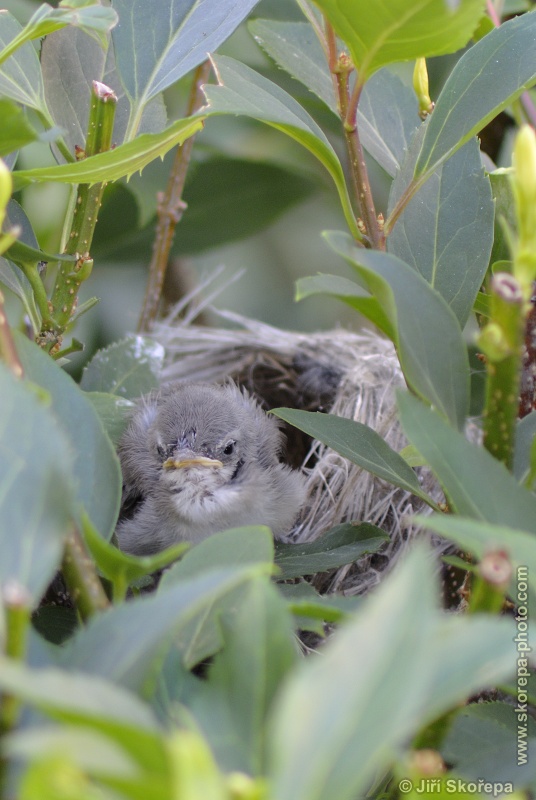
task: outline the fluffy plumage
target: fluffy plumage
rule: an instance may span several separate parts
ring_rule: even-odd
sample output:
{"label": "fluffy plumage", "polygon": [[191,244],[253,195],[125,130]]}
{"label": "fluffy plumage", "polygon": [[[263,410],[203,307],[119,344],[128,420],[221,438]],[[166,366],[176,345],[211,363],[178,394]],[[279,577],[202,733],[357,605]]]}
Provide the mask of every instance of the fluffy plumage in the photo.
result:
{"label": "fluffy plumage", "polygon": [[275,418],[267,416],[253,398],[232,385],[174,383],[141,399],[118,448],[124,479],[122,516],[117,528],[118,543],[125,552],[137,554],[154,553],[179,541],[197,542],[217,531],[249,524],[266,524],[277,537],[289,531],[304,499],[304,481],[301,474],[280,463],[282,436]]}

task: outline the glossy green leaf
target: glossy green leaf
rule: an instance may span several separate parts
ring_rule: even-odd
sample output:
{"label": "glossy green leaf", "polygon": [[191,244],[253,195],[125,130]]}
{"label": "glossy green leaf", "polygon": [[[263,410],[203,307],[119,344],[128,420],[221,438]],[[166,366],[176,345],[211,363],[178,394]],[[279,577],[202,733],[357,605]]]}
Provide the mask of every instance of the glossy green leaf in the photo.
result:
{"label": "glossy green leaf", "polygon": [[87,397],[91,402],[107,434],[114,445],[117,446],[128,424],[129,419],[135,407],[135,403],[122,397],[116,395],[100,392],[87,392]]}
{"label": "glossy green leaf", "polygon": [[245,588],[242,604],[230,620],[222,619],[224,648],[215,658],[208,677],[209,692],[198,695],[191,709],[212,748],[221,767],[227,771],[238,770],[254,775],[262,774],[264,763],[265,720],[282,681],[297,661],[297,653],[291,616],[276,589],[268,583],[254,582]]}
{"label": "glossy green leaf", "polygon": [[402,426],[409,440],[426,459],[441,483],[453,507],[459,514],[491,523],[536,533],[536,497],[518,484],[502,463],[493,458],[486,450],[467,441],[461,433],[455,431],[436,413],[425,407],[420,401],[408,394],[400,392],[398,396],[398,404]]}
{"label": "glossy green leaf", "polygon": [[13,102],[5,98],[0,98],[0,119],[2,119],[2,125],[0,129],[0,157],[19,149],[32,142],[38,138],[38,134],[29,122],[23,110]]}
{"label": "glossy green leaf", "polygon": [[162,661],[165,651],[192,620],[205,617],[210,613],[217,616],[224,608],[224,601],[229,594],[266,571],[266,567],[251,564],[245,567],[230,567],[208,570],[201,575],[174,585],[159,589],[156,595],[146,596],[118,605],[99,615],[93,617],[87,627],[79,631],[66,646],[63,663],[72,670],[82,669],[87,672],[110,679],[124,687],[140,692]]}
{"label": "glossy green leaf", "polygon": [[104,392],[131,400],[135,399],[158,387],[160,373],[163,365],[164,349],[160,344],[148,337],[137,335],[130,335],[123,339],[96,353],[84,370],[80,385],[83,390],[93,392]]}
{"label": "glossy green leaf", "polygon": [[69,440],[74,457],[73,473],[77,483],[77,498],[102,536],[109,539],[113,531],[118,514],[122,483],[119,463],[113,447],[105,432],[91,403],[69,375],[65,372],[35,344],[22,335],[16,334],[16,345],[27,377],[50,393],[52,400],[52,410],[59,424]]}
{"label": "glossy green leaf", "polygon": [[362,83],[380,67],[391,63],[423,57],[435,56],[455,52],[467,43],[478,24],[485,6],[484,0],[465,0],[454,7],[442,0],[424,0],[417,4],[412,3],[408,5],[407,0],[389,0],[375,5],[373,14],[368,0],[315,0],[316,5],[324,12],[339,36],[348,46],[354,63],[358,69]]}
{"label": "glossy green leaf", "polygon": [[328,171],[335,183],[346,219],[351,231],[359,238],[341,163],[323,132],[310,116],[294,99],[278,86],[239,62],[223,55],[211,58],[218,78],[218,85],[207,84],[204,89],[208,104],[202,111],[203,115],[224,114],[244,115],[262,121],[293,138],[316,156]]}
{"label": "glossy green leaf", "polygon": [[[394,177],[404,158],[406,149],[419,123],[417,99],[414,92],[389,70],[382,70],[373,76],[364,87],[358,108],[357,119],[362,145],[390,176]],[[285,22],[259,19],[252,22],[248,26],[257,43],[284,69],[310,89],[338,116],[337,104],[325,54],[311,26],[307,23]]]}
{"label": "glossy green leaf", "polygon": [[166,89],[206,59],[209,52],[213,52],[228,38],[259,0],[160,0],[148,4],[143,0],[115,0],[114,7],[119,14],[120,23],[112,33],[117,67],[127,94],[131,100],[131,111],[126,140],[131,139],[136,134],[144,107],[154,97]]}
{"label": "glossy green leaf", "polygon": [[[47,116],[47,108],[45,100],[42,76],[37,53],[31,42],[27,42],[15,52],[13,56],[0,66],[0,95],[8,98],[38,111]],[[0,10],[0,48],[4,48],[20,35],[22,27],[16,19],[6,10]]]}
{"label": "glossy green leaf", "polygon": [[322,535],[312,542],[304,543],[291,543],[275,542],[275,562],[280,571],[278,578],[285,580],[306,575],[311,575],[355,562],[363,555],[377,552],[389,539],[388,534],[371,523],[346,523],[336,526]]}
{"label": "glossy green leaf", "polygon": [[66,641],[75,631],[79,624],[76,609],[53,605],[41,605],[32,616],[32,627],[48,642],[59,645]]}
{"label": "glossy green leaf", "polygon": [[354,282],[339,276],[321,274],[298,279],[296,283],[296,301],[317,295],[327,295],[336,298],[363,315],[370,320],[384,333],[392,339],[396,336],[392,325],[379,302],[367,292]]}
{"label": "glossy green leaf", "polygon": [[512,649],[514,626],[510,621],[484,618],[451,618],[435,608],[437,593],[428,551],[419,546],[380,586],[362,605],[351,622],[334,634],[323,649],[321,659],[307,659],[286,683],[279,697],[273,717],[269,740],[271,759],[269,774],[272,783],[271,796],[280,800],[349,800],[364,795],[372,779],[392,765],[397,749],[405,745],[422,726],[464,699],[473,691],[509,675],[514,670],[515,654]]}
{"label": "glossy green leaf", "polygon": [[[462,328],[466,323],[487,270],[493,241],[494,206],[489,180],[482,167],[478,140],[472,139],[451,158],[436,169],[426,182],[405,207],[387,241],[389,252],[414,267],[444,299],[454,312]],[[418,147],[413,147],[393,183],[389,201],[389,212],[393,209],[412,179]]]}
{"label": "glossy green leaf", "polygon": [[419,176],[432,173],[440,163],[448,158],[518,96],[525,89],[536,83],[536,52],[533,45],[536,32],[536,13],[533,11],[506,22],[479,41],[462,56],[450,74],[438,98],[425,135],[421,152],[417,161],[415,175]]}
{"label": "glossy green leaf", "polygon": [[32,326],[34,333],[37,334],[41,326],[41,317],[37,308],[32,288],[26,277],[16,265],[4,258],[0,256],[0,282],[18,297],[21,301]]}
{"label": "glossy green leaf", "polygon": [[312,436],[362,468],[382,479],[420,497],[429,503],[434,503],[421,488],[416,474],[401,456],[395,451],[371,428],[357,421],[329,414],[291,409],[274,409],[273,414]]}
{"label": "glossy green leaf", "polygon": [[530,784],[536,780],[536,766],[533,761],[536,756],[536,726],[530,714],[526,723],[527,737],[524,742],[528,748],[524,752],[526,763],[519,763],[520,745],[522,740],[518,741],[519,721],[515,706],[502,702],[474,703],[459,711],[454,719],[440,748],[441,755],[461,777],[467,780],[477,780],[485,775],[486,782],[498,784],[512,783],[515,789],[530,788]]}
{"label": "glossy green leaf", "polygon": [[56,9],[46,3],[40,6],[34,13],[28,22],[16,37],[0,51],[0,65],[26,42],[43,37],[67,25],[77,26],[96,38],[104,48],[107,43],[107,35],[109,31],[117,22],[117,15],[113,9],[102,6],[99,2],[75,8],[63,7],[63,3]]}
{"label": "glossy green leaf", "polygon": [[330,246],[355,268],[363,284],[381,304],[396,334],[395,342],[405,379],[414,391],[436,407],[459,429],[463,425],[469,404],[469,373],[467,352],[458,321],[441,296],[410,266],[390,254],[358,248],[348,235],[334,232],[324,234]]}
{"label": "glossy green leaf", "polygon": [[5,231],[18,227],[20,232],[16,240],[6,252],[11,260],[17,263],[23,263],[34,264],[39,261],[56,262],[76,262],[76,256],[67,254],[51,254],[40,249],[30,221],[21,205],[16,200],[10,199],[6,211],[6,219],[3,227]]}
{"label": "glossy green leaf", "polygon": [[505,231],[505,223],[508,230],[514,232],[517,226],[516,211],[511,175],[509,170],[499,169],[489,174],[495,208],[494,242],[490,259],[491,264],[500,261],[507,261],[511,259],[512,255]]}
{"label": "glossy green leaf", "polygon": [[117,180],[122,177],[131,175],[135,172],[141,170],[155,158],[161,157],[173,147],[183,142],[203,127],[203,120],[199,117],[178,120],[159,134],[142,134],[133,141],[120,145],[112,150],[95,155],[78,162],[47,167],[41,167],[17,171],[14,176],[14,184],[19,188],[32,182],[53,181],[64,183],[87,183],[92,184]]}
{"label": "glossy green leaf", "polygon": [[6,585],[11,580],[26,588],[36,604],[53,576],[61,560],[64,540],[71,526],[75,507],[75,497],[71,473],[73,461],[69,443],[53,415],[27,384],[17,379],[0,363],[0,551],[0,584]]}

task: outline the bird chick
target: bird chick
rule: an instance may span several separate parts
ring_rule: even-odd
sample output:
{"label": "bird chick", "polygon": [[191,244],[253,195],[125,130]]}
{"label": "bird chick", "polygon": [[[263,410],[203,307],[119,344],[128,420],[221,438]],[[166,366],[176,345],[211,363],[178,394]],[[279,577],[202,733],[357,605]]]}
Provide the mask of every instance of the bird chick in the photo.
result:
{"label": "bird chick", "polygon": [[119,453],[123,474],[122,514],[116,530],[119,546],[123,551],[134,554],[152,554],[181,541],[198,542],[214,532],[244,525],[261,524],[269,526],[276,537],[288,532],[304,500],[304,480],[301,474],[278,461],[283,439],[276,419],[266,415],[253,398],[233,385],[216,385],[175,383],[142,398],[119,445]]}

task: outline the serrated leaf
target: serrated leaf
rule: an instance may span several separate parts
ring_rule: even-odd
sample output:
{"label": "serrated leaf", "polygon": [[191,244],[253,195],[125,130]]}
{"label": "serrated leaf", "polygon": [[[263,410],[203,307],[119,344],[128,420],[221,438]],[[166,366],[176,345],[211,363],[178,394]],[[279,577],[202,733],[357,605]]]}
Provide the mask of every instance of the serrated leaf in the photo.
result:
{"label": "serrated leaf", "polygon": [[509,675],[516,665],[512,644],[514,627],[511,621],[485,618],[452,618],[436,610],[437,594],[427,550],[420,546],[398,567],[362,605],[351,622],[333,635],[323,648],[321,659],[308,659],[293,674],[282,689],[273,715],[269,738],[272,796],[278,800],[349,800],[363,795],[373,779],[391,766],[397,752],[426,723],[447,711],[474,691]]}
{"label": "serrated leaf", "polygon": [[[148,4],[143,0],[115,0],[114,7],[118,12],[121,21],[112,34],[115,53],[116,65],[128,96],[131,100],[131,112],[126,139],[130,140],[136,135],[143,110],[148,102],[205,60],[208,53],[216,50],[231,34],[259,0],[160,0]],[[148,30],[152,32],[151,36],[146,35]]]}
{"label": "serrated leaf", "polygon": [[51,412],[38,398],[28,385],[15,378],[4,365],[0,364],[0,551],[0,585],[14,580],[26,588],[35,603],[39,601],[61,560],[64,540],[71,526],[75,509],[75,494],[71,475],[73,463],[69,442]]}
{"label": "serrated leaf", "polygon": [[379,301],[395,332],[394,340],[405,379],[415,392],[439,409],[455,427],[462,428],[469,405],[469,371],[467,351],[457,319],[442,297],[410,266],[390,254],[358,248],[347,234],[327,231],[324,235],[330,246],[354,267],[364,286]]}
{"label": "serrated leaf", "polygon": [[328,171],[334,181],[346,219],[350,229],[356,237],[360,239],[350,201],[341,164],[335,152],[323,132],[312,118],[294,99],[278,86],[234,59],[223,56],[213,56],[212,60],[218,79],[218,85],[207,84],[203,89],[209,105],[201,110],[202,115],[227,114],[243,115],[262,121],[293,138],[315,155]]}
{"label": "serrated leaf", "polygon": [[460,59],[450,74],[438,98],[426,132],[421,152],[416,164],[415,176],[430,175],[438,166],[478,132],[493,118],[525,90],[536,82],[536,52],[533,46],[536,29],[536,13],[532,11],[502,24],[468,50]]}
{"label": "serrated leaf", "polygon": [[376,526],[369,523],[345,523],[336,526],[312,542],[288,544],[281,542],[275,542],[275,562],[280,571],[279,577],[284,580],[327,571],[355,562],[363,555],[377,552],[389,539],[389,535]]}
{"label": "serrated leaf", "polygon": [[[414,92],[389,70],[381,70],[367,82],[362,92],[357,113],[357,121],[362,145],[390,176],[394,177],[403,159],[410,140],[419,123],[417,99]],[[338,116],[338,112],[332,79],[322,47],[310,24],[259,19],[252,22],[248,26],[257,43],[284,69],[304,84],[314,93]]]}
{"label": "serrated leaf", "polygon": [[465,0],[452,8],[443,0],[426,0],[408,5],[407,0],[389,0],[375,5],[372,14],[368,0],[315,0],[316,5],[325,13],[338,35],[348,46],[362,83],[380,67],[395,62],[450,53],[460,49],[467,43],[480,20],[485,4],[482,0]]}
{"label": "serrated leaf", "polygon": [[[494,207],[489,180],[482,168],[479,145],[476,139],[472,139],[446,162],[439,166],[405,207],[387,240],[388,251],[414,267],[444,299],[454,312],[462,329],[466,323],[487,270],[493,241]],[[415,144],[392,185],[389,201],[389,214],[398,202],[413,176],[415,161],[419,151],[421,137],[417,137]]]}
{"label": "serrated leaf", "polygon": [[109,539],[116,523],[122,487],[120,467],[114,448],[108,438],[92,405],[83,392],[61,368],[35,344],[15,331],[16,345],[26,376],[36,384],[46,389],[52,398],[52,409],[58,422],[69,441],[74,458],[73,473],[77,483],[76,496],[103,537]]}
{"label": "serrated leaf", "polygon": [[398,405],[402,426],[408,438],[425,458],[441,483],[453,507],[459,514],[494,524],[503,525],[536,533],[536,497],[518,484],[502,463],[493,458],[486,450],[467,441],[462,433],[455,431],[435,412],[425,407],[420,401],[406,393],[398,392]]}
{"label": "serrated leaf", "polygon": [[[48,112],[45,100],[42,76],[38,57],[36,51],[31,43],[27,42],[15,52],[13,56],[0,66],[0,94],[17,102],[34,109],[48,116]],[[21,34],[22,27],[16,19],[6,10],[0,10],[0,47],[5,48]]]}
{"label": "serrated leaf", "polygon": [[290,409],[275,409],[271,413],[312,436],[362,468],[382,479],[422,498],[428,503],[433,503],[420,486],[417,476],[402,457],[387,444],[372,428],[356,421],[331,414]]}
{"label": "serrated leaf", "polygon": [[18,188],[33,182],[51,181],[63,183],[86,183],[91,184],[117,180],[141,170],[155,158],[161,157],[173,147],[180,144],[203,127],[203,118],[196,117],[178,120],[159,134],[142,134],[133,141],[120,145],[112,150],[95,155],[74,163],[16,171],[14,175],[14,184]]}
{"label": "serrated leaf", "polygon": [[137,335],[130,335],[123,339],[96,353],[84,370],[80,384],[82,389],[89,392],[103,392],[131,400],[135,399],[158,387],[160,373],[163,365],[164,349],[160,344],[148,337]]}
{"label": "serrated leaf", "polygon": [[113,9],[103,6],[99,3],[89,4],[79,8],[52,7],[46,3],[36,10],[28,22],[16,37],[0,51],[0,65],[20,47],[31,40],[45,36],[68,25],[79,27],[97,39],[103,47],[107,45],[107,33],[117,22],[117,14]]}

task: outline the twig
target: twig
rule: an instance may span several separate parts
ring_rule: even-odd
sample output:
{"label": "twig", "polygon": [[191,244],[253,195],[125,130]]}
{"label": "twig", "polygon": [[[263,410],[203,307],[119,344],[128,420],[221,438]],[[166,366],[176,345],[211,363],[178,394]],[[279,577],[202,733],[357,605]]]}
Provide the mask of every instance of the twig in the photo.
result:
{"label": "twig", "polygon": [[[194,142],[194,137],[190,137],[186,142],[177,148],[172,169],[165,193],[159,203],[157,214],[157,226],[147,285],[141,314],[138,327],[139,331],[150,331],[157,314],[176,226],[181,218],[186,206],[182,198],[183,191]],[[191,116],[205,102],[201,86],[207,81],[210,71],[210,62],[206,61],[198,67],[194,75],[188,103],[187,116]]]}
{"label": "twig", "polygon": [[349,75],[355,68],[346,52],[338,54],[335,33],[329,21],[325,17],[325,28],[328,51],[328,63],[337,97],[338,108],[343,127],[350,165],[350,170],[356,205],[364,224],[369,245],[375,249],[385,249],[385,240],[377,216],[357,124],[357,112],[362,86],[358,76],[353,90],[350,95]]}
{"label": "twig", "polygon": [[75,604],[82,620],[86,620],[96,612],[104,610],[110,605],[95,568],[94,563],[88,553],[84,542],[78,530],[74,528],[66,539],[62,566],[62,570],[70,596]]}
{"label": "twig", "polygon": [[[76,202],[74,206],[70,235],[65,249],[66,253],[78,256],[74,266],[64,262],[60,264],[50,304],[50,314],[44,318],[41,331],[37,338],[38,343],[49,353],[54,354],[60,349],[62,338],[76,307],[78,300],[78,291],[82,282],[88,278],[92,270],[93,262],[89,253],[105,183],[79,185]],[[116,103],[117,99],[113,91],[101,83],[93,81],[91,103],[85,149],[81,154],[82,158],[109,150],[111,146]]]}

